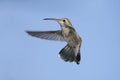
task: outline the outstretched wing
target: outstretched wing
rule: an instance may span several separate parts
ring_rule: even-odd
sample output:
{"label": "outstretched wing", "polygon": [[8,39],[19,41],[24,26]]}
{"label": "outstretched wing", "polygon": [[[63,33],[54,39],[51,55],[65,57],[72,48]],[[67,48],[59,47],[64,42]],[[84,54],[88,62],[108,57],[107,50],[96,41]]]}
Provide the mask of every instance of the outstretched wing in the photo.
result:
{"label": "outstretched wing", "polygon": [[51,40],[55,40],[58,41],[56,40],[61,41],[65,41],[63,37],[62,32],[61,30],[57,30],[55,31],[26,31],[29,35],[43,39]]}

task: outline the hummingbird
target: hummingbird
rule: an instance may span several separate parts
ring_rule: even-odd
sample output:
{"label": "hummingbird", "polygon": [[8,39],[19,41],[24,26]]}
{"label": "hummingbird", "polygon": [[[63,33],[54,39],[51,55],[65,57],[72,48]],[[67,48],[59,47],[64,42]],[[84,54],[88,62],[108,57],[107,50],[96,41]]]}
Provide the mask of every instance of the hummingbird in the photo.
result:
{"label": "hummingbird", "polygon": [[59,18],[61,19],[53,18],[46,18],[42,20],[50,20],[57,21],[59,24],[61,28],[61,30],[45,31],[26,31],[28,34],[34,37],[35,37],[48,40],[62,41],[66,41],[67,43],[67,45],[59,52],[59,56],[66,62],[76,62],[76,64],[79,64],[81,59],[80,47],[81,47],[82,40],[81,38],[76,31],[68,18]]}

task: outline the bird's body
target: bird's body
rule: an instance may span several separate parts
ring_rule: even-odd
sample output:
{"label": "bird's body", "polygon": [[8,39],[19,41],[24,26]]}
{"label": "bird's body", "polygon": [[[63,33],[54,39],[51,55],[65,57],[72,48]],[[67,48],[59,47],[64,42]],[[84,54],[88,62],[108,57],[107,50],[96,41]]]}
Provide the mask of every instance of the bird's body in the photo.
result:
{"label": "bird's body", "polygon": [[71,23],[68,18],[54,19],[56,18],[46,18],[43,20],[53,20],[57,21],[60,25],[61,26],[61,30],[51,31],[27,31],[27,33],[33,36],[44,39],[53,40],[66,41],[67,43],[67,44],[59,53],[60,57],[65,61],[70,61],[70,62],[74,61],[78,64],[79,64],[81,57],[80,53],[80,49],[82,41],[81,37],[79,36],[73,27]]}

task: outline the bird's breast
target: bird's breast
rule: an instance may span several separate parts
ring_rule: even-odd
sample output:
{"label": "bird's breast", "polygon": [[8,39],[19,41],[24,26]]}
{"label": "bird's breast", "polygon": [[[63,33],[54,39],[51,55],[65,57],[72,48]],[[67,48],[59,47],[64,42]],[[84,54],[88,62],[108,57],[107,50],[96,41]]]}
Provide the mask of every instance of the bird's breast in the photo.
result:
{"label": "bird's breast", "polygon": [[80,44],[80,37],[79,36],[74,29],[69,28],[65,28],[65,26],[62,30],[62,35],[63,33],[64,38],[68,44],[69,43],[71,46],[75,46]]}

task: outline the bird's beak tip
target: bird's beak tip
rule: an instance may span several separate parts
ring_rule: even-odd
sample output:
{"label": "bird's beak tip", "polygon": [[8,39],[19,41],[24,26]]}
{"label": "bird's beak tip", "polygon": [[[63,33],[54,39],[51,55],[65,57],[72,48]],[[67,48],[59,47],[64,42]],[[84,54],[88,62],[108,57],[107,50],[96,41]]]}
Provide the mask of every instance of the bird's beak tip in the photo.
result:
{"label": "bird's beak tip", "polygon": [[47,20],[47,18],[42,19],[45,20]]}

